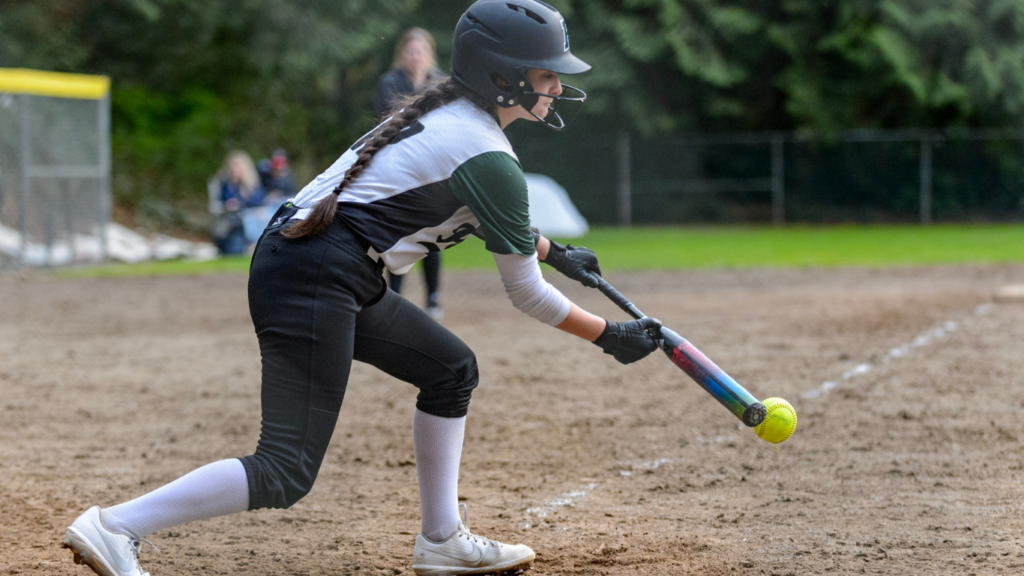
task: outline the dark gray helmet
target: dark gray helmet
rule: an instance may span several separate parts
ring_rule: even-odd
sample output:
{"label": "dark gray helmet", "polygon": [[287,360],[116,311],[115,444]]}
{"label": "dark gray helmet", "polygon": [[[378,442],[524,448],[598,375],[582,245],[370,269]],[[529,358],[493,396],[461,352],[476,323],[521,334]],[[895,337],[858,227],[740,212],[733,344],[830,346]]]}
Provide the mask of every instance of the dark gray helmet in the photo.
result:
{"label": "dark gray helmet", "polygon": [[[547,126],[560,131],[575,115],[587,96],[580,90],[563,84],[563,92],[559,97],[535,92],[526,77],[527,69],[538,69],[564,74],[576,74],[588,71],[591,67],[571,53],[567,28],[564,19],[556,9],[538,0],[477,0],[460,18],[454,34],[451,74],[455,80],[484,99],[505,108],[521,105],[531,113],[540,96],[553,99],[547,118],[537,118]],[[569,109],[571,115],[558,113],[558,108]]]}

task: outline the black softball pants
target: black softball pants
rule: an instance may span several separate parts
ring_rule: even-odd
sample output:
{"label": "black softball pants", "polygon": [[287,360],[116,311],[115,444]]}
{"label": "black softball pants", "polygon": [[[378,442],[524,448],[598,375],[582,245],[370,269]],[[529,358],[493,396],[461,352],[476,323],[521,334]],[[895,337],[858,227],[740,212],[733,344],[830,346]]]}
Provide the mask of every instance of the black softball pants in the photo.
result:
{"label": "black softball pants", "polygon": [[[380,267],[366,256],[368,247],[338,218],[323,233],[299,239],[288,239],[279,234],[282,225],[276,216],[256,247],[249,278],[249,303],[262,357],[262,423],[260,439],[255,454],[241,459],[249,479],[250,509],[290,507],[311,490],[337,421],[353,360],[363,361],[419,388],[417,408],[435,416],[456,418],[466,415],[472,391],[479,381],[475,356],[461,340],[405,299],[385,287]],[[278,213],[289,217],[287,206]]]}

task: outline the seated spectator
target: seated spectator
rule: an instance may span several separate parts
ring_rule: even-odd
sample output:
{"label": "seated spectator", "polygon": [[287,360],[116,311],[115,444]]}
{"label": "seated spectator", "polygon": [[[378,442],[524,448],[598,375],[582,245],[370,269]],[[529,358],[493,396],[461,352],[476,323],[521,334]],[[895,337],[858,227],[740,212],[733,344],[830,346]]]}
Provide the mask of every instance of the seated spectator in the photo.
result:
{"label": "seated spectator", "polygon": [[269,220],[269,214],[264,218],[265,195],[251,157],[245,152],[236,150],[228,154],[217,177],[220,183],[220,199],[222,208],[214,227],[214,239],[222,254],[241,254],[245,252],[246,247],[256,241]]}
{"label": "seated spectator", "polygon": [[287,153],[281,148],[276,148],[269,159],[262,159],[259,166],[260,178],[267,197],[267,204],[277,204],[278,206],[294,194],[294,187],[291,175]]}

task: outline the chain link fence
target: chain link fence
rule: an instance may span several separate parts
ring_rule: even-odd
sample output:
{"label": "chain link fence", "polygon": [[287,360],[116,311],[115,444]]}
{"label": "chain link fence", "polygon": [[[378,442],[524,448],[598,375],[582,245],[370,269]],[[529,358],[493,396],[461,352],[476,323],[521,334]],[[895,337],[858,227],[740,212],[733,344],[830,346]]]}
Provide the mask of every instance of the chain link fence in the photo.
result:
{"label": "chain link fence", "polygon": [[838,223],[1010,221],[1024,220],[1024,131],[988,130],[930,131],[923,130],[853,130],[829,141],[780,132],[679,135],[645,139],[627,134],[559,134],[549,137],[518,133],[512,138],[525,171],[547,174],[567,188],[571,197],[588,221],[601,225],[723,223]]}
{"label": "chain link fence", "polygon": [[102,260],[106,257],[106,225],[110,221],[111,201],[110,189],[109,80],[105,78],[24,70],[0,69],[0,251],[9,260],[25,265],[50,266]]}

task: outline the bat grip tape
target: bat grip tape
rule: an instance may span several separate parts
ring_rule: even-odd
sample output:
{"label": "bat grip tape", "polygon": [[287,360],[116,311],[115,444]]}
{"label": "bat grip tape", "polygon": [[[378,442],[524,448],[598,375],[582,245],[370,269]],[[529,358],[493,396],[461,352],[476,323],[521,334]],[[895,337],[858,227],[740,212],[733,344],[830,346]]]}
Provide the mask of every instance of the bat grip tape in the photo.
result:
{"label": "bat grip tape", "polygon": [[615,304],[624,311],[636,319],[647,317],[627,299],[605,280],[601,277],[597,277],[598,285],[598,289]]}

